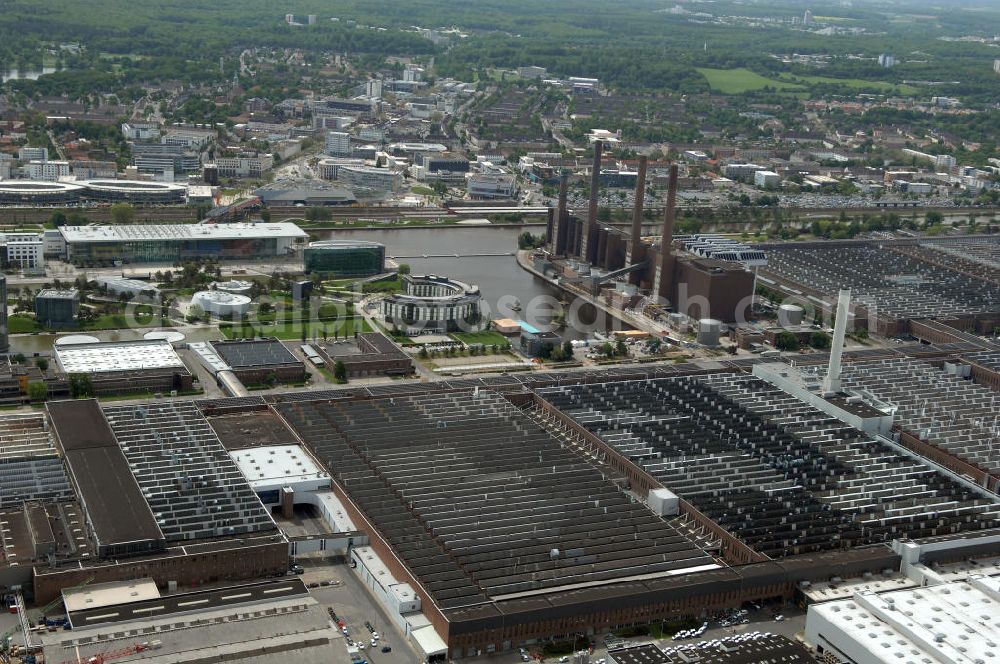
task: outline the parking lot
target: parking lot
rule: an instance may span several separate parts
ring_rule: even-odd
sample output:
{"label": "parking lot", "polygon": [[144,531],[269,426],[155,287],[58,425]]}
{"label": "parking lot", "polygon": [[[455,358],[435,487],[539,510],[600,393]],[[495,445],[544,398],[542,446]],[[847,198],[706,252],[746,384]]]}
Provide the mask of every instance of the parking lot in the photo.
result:
{"label": "parking lot", "polygon": [[[424,660],[415,650],[396,623],[392,622],[382,608],[374,599],[348,564],[335,562],[325,557],[300,556],[297,561],[305,569],[302,579],[309,586],[311,594],[324,608],[333,609],[339,619],[345,623],[348,638],[366,644],[360,654],[363,659],[374,664],[418,664]],[[377,648],[371,646],[371,633],[365,624],[367,620],[379,635]],[[385,654],[381,648],[387,645],[392,649]]]}
{"label": "parking lot", "polygon": [[[668,634],[666,638],[656,639],[650,636],[642,636],[620,639],[605,635],[590,636],[589,640],[579,639],[579,648],[584,649],[590,641],[596,645],[591,657],[591,663],[597,663],[602,659],[607,660],[608,644],[604,637],[610,637],[609,641],[612,647],[654,643],[663,650],[688,643],[693,643],[753,632],[769,633],[783,636],[793,640],[805,630],[805,612],[797,608],[789,606],[777,607],[763,607],[759,610],[748,608],[747,614],[729,626],[722,626],[718,620],[708,618],[709,625],[701,636],[673,641]],[[514,664],[522,661],[522,655],[516,650],[494,655],[486,655],[462,661],[472,662]],[[536,644],[524,649],[533,655],[541,652],[542,644]],[[540,660],[551,663],[560,662],[563,657],[547,657]],[[783,619],[779,621],[774,619],[774,611],[777,608]],[[572,657],[566,656],[567,661],[571,661]],[[528,659],[539,659],[538,655]],[[739,621],[746,618],[745,623]]]}

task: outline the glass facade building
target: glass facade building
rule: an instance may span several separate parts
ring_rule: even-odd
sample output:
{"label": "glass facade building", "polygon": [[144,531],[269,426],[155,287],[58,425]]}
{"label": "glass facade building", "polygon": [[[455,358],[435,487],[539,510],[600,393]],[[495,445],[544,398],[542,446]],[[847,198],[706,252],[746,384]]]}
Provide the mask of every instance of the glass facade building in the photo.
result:
{"label": "glass facade building", "polygon": [[311,243],[304,251],[305,272],[309,274],[316,273],[331,277],[364,277],[373,276],[385,272],[385,246],[379,243],[359,241],[321,241]]}

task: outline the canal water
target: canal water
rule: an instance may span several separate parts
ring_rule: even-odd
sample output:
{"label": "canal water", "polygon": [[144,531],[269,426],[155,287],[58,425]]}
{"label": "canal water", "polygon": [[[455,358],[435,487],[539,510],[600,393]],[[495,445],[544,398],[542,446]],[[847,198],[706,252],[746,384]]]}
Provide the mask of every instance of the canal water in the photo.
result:
{"label": "canal water", "polygon": [[[386,256],[408,256],[398,260],[410,265],[412,274],[435,274],[478,285],[483,293],[485,313],[492,318],[508,318],[521,319],[540,329],[552,329],[560,312],[565,316],[566,326],[557,330],[564,338],[579,339],[591,337],[594,331],[605,333],[616,321],[609,321],[605,313],[582,301],[570,301],[570,296],[554,286],[519,267],[514,256],[467,256],[471,254],[513,253],[517,251],[517,236],[527,229],[536,234],[545,231],[543,226],[513,227],[470,227],[333,230],[312,231],[323,239],[375,241],[386,245]],[[410,258],[424,255],[449,255],[444,258]]]}

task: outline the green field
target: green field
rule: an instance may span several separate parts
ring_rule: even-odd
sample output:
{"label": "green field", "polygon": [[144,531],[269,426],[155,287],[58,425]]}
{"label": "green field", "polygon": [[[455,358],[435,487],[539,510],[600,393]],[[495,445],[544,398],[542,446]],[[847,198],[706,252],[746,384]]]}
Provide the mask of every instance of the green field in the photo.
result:
{"label": "green field", "polygon": [[781,74],[780,79],[787,83],[796,83],[808,85],[813,84],[825,84],[840,85],[861,90],[867,89],[888,92],[895,90],[904,95],[914,95],[919,90],[911,85],[891,83],[880,81],[871,81],[860,79],[845,79],[817,76],[807,76],[787,74]]}
{"label": "green field", "polygon": [[349,318],[336,321],[322,322],[295,322],[278,324],[234,325],[220,325],[220,330],[226,338],[247,338],[252,334],[256,336],[275,337],[282,340],[301,340],[304,327],[308,341],[314,337],[323,338],[325,332],[327,337],[333,338],[335,334],[341,337],[350,336],[355,333],[370,332],[371,328],[363,318]]}
{"label": "green field", "polygon": [[477,332],[457,332],[450,335],[453,338],[466,344],[501,345],[507,344],[510,341],[505,337],[497,332],[488,330]]}
{"label": "green field", "polygon": [[770,79],[744,68],[721,70],[723,69],[697,68],[698,72],[705,76],[713,90],[727,94],[738,94],[743,92],[760,90],[769,87],[782,91],[796,92],[806,90],[803,86],[788,82]]}

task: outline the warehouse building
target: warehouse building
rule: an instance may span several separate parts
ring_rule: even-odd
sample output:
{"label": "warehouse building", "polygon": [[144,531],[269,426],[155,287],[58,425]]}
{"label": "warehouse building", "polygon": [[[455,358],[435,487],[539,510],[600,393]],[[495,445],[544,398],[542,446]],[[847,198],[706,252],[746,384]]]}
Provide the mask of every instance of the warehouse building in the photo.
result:
{"label": "warehouse building", "polygon": [[169,662],[176,664],[235,661],[257,664],[276,664],[291,661],[314,664],[338,661],[346,656],[344,637],[329,621],[329,615],[310,594],[300,579],[292,578],[240,584],[161,595],[154,580],[148,577],[130,581],[96,584],[76,592],[65,592],[64,601],[72,630],[45,634],[40,637],[45,661],[64,661]]}
{"label": "warehouse building", "polygon": [[192,391],[194,378],[168,341],[160,339],[94,343],[58,344],[53,348],[59,370],[66,375],[85,375],[89,377],[95,395],[100,396],[134,393],[164,393]]}
{"label": "warehouse building", "polygon": [[326,277],[342,278],[347,277],[370,277],[385,272],[385,245],[376,242],[327,240],[311,242],[304,251],[305,273],[310,274],[320,274]]}
{"label": "warehouse building", "polygon": [[228,340],[210,342],[215,351],[226,363],[244,385],[259,385],[277,383],[302,383],[305,379],[305,367],[277,338],[268,339]]}
{"label": "warehouse building", "polygon": [[859,591],[852,598],[812,605],[808,612],[805,639],[822,654],[828,654],[839,661],[878,664],[900,663],[919,664],[926,662],[992,662],[1000,658],[1000,644],[995,626],[1000,619],[1000,578],[973,574],[961,581],[882,593]]}
{"label": "warehouse building", "polygon": [[311,345],[325,366],[332,367],[339,361],[345,365],[347,376],[356,378],[386,375],[394,376],[407,375],[414,371],[413,359],[389,338],[378,332],[357,334],[353,339],[333,341],[315,342]]}
{"label": "warehouse building", "polygon": [[67,246],[62,259],[80,266],[113,265],[123,263],[171,262],[200,258],[214,258],[220,260],[255,260],[293,255],[296,247],[308,238],[308,234],[292,223],[233,223],[227,224],[128,225],[122,226],[64,226],[59,229]]}

